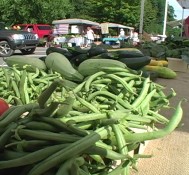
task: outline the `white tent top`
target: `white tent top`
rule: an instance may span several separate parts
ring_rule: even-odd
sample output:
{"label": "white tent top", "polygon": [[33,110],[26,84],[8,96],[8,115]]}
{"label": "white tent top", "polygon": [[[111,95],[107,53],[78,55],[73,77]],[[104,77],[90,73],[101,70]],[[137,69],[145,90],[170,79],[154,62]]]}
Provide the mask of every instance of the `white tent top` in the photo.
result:
{"label": "white tent top", "polygon": [[[182,19],[180,20],[171,21],[167,22],[167,26],[168,25],[171,27],[182,26]],[[184,18],[184,20],[185,20],[185,19]]]}
{"label": "white tent top", "polygon": [[114,28],[118,28],[129,29],[131,30],[135,28],[131,27],[119,24],[115,23],[111,23],[107,22],[109,23],[100,23],[103,25],[104,24],[108,24],[108,27],[112,28],[110,27]]}
{"label": "white tent top", "polygon": [[83,24],[90,25],[99,26],[99,23],[88,20],[75,18],[71,18],[69,19],[55,20],[51,23],[54,24]]}
{"label": "white tent top", "polygon": [[189,9],[189,0],[177,0],[177,1],[183,9]]}

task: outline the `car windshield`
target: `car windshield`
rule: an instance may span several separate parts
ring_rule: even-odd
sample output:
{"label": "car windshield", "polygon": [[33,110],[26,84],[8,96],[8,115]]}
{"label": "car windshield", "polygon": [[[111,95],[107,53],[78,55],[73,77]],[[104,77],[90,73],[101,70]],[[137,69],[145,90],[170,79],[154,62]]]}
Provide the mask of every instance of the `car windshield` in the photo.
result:
{"label": "car windshield", "polygon": [[37,26],[39,30],[51,30],[51,26],[46,26],[40,25],[42,26]]}

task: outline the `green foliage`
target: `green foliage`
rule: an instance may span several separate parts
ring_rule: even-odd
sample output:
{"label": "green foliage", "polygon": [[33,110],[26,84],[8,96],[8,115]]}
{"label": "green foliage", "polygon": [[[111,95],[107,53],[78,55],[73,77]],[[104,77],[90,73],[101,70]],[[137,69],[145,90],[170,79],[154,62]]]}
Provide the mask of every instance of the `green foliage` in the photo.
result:
{"label": "green foliage", "polygon": [[[1,10],[0,13],[1,17],[1,21],[3,21],[8,25],[12,25],[16,23],[47,23],[52,24],[53,19],[54,20],[66,18],[82,18],[98,22],[112,22],[134,27],[137,29],[139,28],[140,20],[141,0],[126,0],[87,0],[58,0],[54,1],[50,0],[0,0],[0,6]],[[149,33],[162,34],[165,6],[165,0],[145,0],[144,23],[144,31]],[[175,16],[173,7],[169,6],[168,21],[173,20]],[[174,35],[176,35],[175,32],[174,30]]]}
{"label": "green foliage", "polygon": [[[148,33],[152,32],[151,31],[152,28],[154,30],[157,29],[157,10],[156,6],[155,9],[151,1],[150,0],[146,0],[145,3],[144,19],[144,30]],[[153,31],[154,34],[154,32],[156,33],[157,31]]]}
{"label": "green foliage", "polygon": [[120,0],[113,0],[115,1],[109,0],[89,0],[85,2],[85,6],[83,7],[85,10],[85,15],[89,17],[89,18],[99,22],[112,22],[119,23],[127,25],[132,25],[138,23],[139,11],[139,3],[131,6],[129,2],[127,2]]}
{"label": "green foliage", "polygon": [[58,19],[65,18],[67,14],[71,13],[74,10],[72,6],[69,2],[69,0],[63,0],[65,1],[59,0],[54,1],[48,0],[1,0],[0,2],[1,12],[0,10],[1,20],[3,21],[10,26],[16,23],[49,23],[51,24],[54,19]]}
{"label": "green foliage", "polygon": [[181,34],[181,28],[180,27],[176,27],[172,28],[168,26],[167,29],[168,36],[170,36],[179,37]]}

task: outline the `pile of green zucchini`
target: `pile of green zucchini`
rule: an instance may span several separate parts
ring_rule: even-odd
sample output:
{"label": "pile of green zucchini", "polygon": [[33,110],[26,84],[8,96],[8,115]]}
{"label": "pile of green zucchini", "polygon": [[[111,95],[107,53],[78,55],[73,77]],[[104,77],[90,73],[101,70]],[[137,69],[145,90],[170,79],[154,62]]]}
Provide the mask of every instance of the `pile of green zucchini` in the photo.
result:
{"label": "pile of green zucchini", "polygon": [[99,45],[94,45],[89,49],[82,49],[78,46],[72,47],[65,49],[53,47],[49,47],[46,51],[46,54],[49,55],[49,54],[54,52],[59,53],[65,56],[71,62],[73,66],[77,68],[83,61],[93,59],[109,59],[118,61],[124,64],[128,67],[132,69],[136,70],[140,69],[149,63],[151,59],[150,57],[143,54],[139,49],[135,48],[127,48],[113,49],[107,48],[107,46],[103,44]]}
{"label": "pile of green zucchini", "polygon": [[[171,133],[179,124],[182,118],[183,113],[180,101],[169,121],[166,117],[159,113],[164,108],[170,107],[169,100],[177,94],[173,90],[168,96],[164,92],[164,87],[142,76],[142,72],[125,67],[100,64],[100,68],[93,72],[87,75],[82,74],[76,69],[70,66],[66,59],[57,53],[50,53],[45,60],[49,68],[53,73],[55,80],[50,83],[39,93],[37,98],[31,102],[25,103],[18,105],[14,105],[0,117],[0,174],[6,175],[16,172],[20,175],[106,175],[129,175],[130,169],[137,169],[136,165],[139,158],[150,158],[152,155],[141,155],[135,152],[146,140],[151,140],[163,137]],[[57,64],[64,61],[66,69],[60,67],[64,65]],[[55,93],[61,93],[63,89],[62,94],[57,99]],[[143,132],[138,133],[135,129],[142,129]],[[158,129],[158,125],[162,125],[162,129]],[[59,61],[55,62],[57,56]],[[45,80],[40,77],[40,81]],[[60,77],[56,79],[57,74]]]}

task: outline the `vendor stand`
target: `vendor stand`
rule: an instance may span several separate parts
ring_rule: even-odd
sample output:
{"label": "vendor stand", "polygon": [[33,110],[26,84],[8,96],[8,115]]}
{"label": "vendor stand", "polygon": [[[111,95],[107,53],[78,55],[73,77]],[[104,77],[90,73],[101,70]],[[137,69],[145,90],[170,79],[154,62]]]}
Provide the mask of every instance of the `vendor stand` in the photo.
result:
{"label": "vendor stand", "polygon": [[[85,36],[84,38],[85,33],[85,29],[88,27],[93,27],[91,28],[99,27],[99,23],[88,20],[75,18],[71,18],[69,19],[55,20],[51,23],[55,26],[56,26],[58,34],[65,35],[67,35],[67,40],[65,41],[69,44],[67,45],[73,45],[80,46],[84,44],[85,44]],[[63,27],[66,26],[67,26],[67,28]]]}
{"label": "vendor stand", "polygon": [[[123,39],[118,37],[117,38],[113,37],[105,37],[107,38],[103,38],[102,41],[103,43],[111,45],[116,45],[120,43],[120,41],[123,41]],[[129,36],[126,36],[124,40],[125,41],[127,41],[129,38]]]}
{"label": "vendor stand", "polygon": [[[124,41],[127,41],[129,39],[131,31],[135,29],[132,27],[127,26],[115,23],[111,23],[107,22],[106,23],[102,23],[100,24],[102,35],[104,36],[102,40],[103,43],[113,45],[119,45],[122,40],[123,42],[123,39],[121,38],[119,38],[119,32],[121,28],[125,30],[126,35]],[[109,29],[111,28],[116,29],[116,31],[117,35],[115,36],[111,36]]]}

